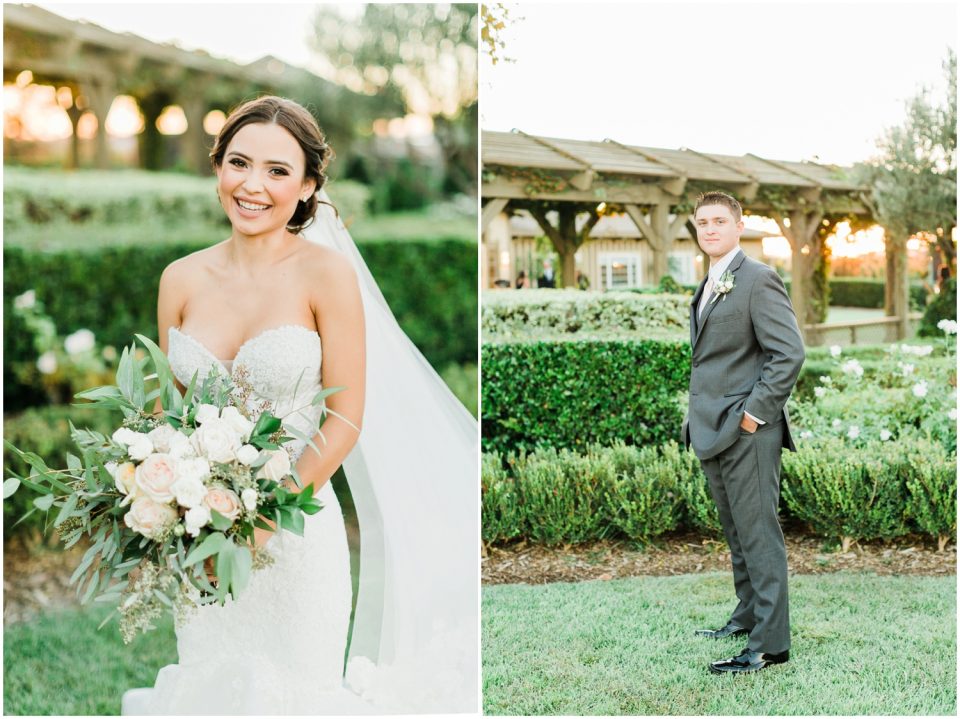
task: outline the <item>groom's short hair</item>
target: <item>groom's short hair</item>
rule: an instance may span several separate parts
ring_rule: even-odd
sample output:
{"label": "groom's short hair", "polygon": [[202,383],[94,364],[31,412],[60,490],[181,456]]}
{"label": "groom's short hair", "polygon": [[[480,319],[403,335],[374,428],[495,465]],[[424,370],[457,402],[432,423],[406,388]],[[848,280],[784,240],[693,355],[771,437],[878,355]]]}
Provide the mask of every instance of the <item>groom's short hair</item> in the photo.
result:
{"label": "groom's short hair", "polygon": [[740,203],[733,197],[723,192],[717,191],[704,192],[698,196],[694,210],[694,217],[701,206],[716,205],[721,205],[726,207],[730,210],[736,223],[742,219],[742,209]]}

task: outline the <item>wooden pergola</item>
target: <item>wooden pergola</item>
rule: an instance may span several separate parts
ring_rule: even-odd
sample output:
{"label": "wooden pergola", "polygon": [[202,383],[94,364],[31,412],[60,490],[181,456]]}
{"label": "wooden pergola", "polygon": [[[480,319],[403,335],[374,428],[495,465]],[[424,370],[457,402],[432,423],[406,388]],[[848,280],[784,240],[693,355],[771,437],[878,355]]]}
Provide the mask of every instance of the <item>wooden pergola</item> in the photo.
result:
{"label": "wooden pergola", "polygon": [[[630,217],[653,249],[651,276],[658,278],[668,274],[667,256],[685,223],[691,236],[697,236],[691,214],[697,195],[707,190],[722,190],[738,198],[746,213],[772,217],[792,247],[792,278],[791,297],[801,325],[815,321],[808,298],[825,239],[841,220],[863,223],[872,218],[867,187],[848,179],[848,168],[809,162],[774,160],[751,154],[736,156],[702,152],[685,147],[679,150],[631,145],[612,139],[590,141],[541,137],[515,130],[511,132],[482,131],[482,231],[503,211],[524,208],[534,216],[561,259],[564,286],[574,286],[574,254],[603,213],[622,212]],[[547,220],[547,211],[556,211],[556,225]],[[588,220],[579,227],[575,219],[586,212]]]}
{"label": "wooden pergola", "polygon": [[108,147],[104,123],[115,97],[125,93],[135,97],[144,116],[142,166],[156,168],[163,150],[155,121],[166,106],[176,103],[183,108],[188,125],[184,139],[184,159],[192,171],[209,173],[208,147],[212,138],[202,128],[204,116],[212,109],[227,111],[240,100],[265,92],[279,92],[305,82],[325,83],[329,82],[269,56],[244,66],[197,51],[188,51],[171,44],[155,43],[131,33],[116,33],[92,23],[68,19],[33,5],[5,4],[3,9],[4,31],[4,81],[11,82],[22,70],[30,70],[36,83],[70,88],[75,102],[66,110],[73,126],[72,165],[78,164],[77,124],[83,112],[92,112],[99,125],[94,141],[94,165],[103,168],[108,167]]}

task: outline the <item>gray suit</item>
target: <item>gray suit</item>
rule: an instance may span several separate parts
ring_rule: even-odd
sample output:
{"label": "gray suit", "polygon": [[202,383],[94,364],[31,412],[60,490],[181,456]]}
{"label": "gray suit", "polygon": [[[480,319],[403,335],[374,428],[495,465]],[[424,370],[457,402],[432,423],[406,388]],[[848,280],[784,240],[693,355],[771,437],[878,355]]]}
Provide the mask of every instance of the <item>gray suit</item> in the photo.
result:
{"label": "gray suit", "polygon": [[[689,411],[682,428],[683,441],[701,460],[731,551],[735,589],[739,602],[729,621],[751,630],[748,648],[767,653],[780,653],[790,648],[786,552],[778,518],[780,455],[783,447],[795,451],[785,405],[804,360],[803,342],[789,298],[778,275],[770,267],[746,257],[741,250],[727,269],[735,276],[735,288],[706,306],[698,320],[697,311],[706,281],[702,282],[691,303],[691,336],[692,358]],[[739,427],[745,412],[765,422],[752,435]]]}

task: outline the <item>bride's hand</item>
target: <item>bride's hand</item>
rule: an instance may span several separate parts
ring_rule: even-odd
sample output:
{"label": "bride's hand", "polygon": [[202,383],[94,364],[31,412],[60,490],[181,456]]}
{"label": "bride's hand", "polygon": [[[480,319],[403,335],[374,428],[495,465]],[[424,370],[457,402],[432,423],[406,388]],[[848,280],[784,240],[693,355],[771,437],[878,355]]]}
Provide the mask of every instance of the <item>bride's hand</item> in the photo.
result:
{"label": "bride's hand", "polygon": [[[266,530],[256,527],[254,530],[254,551],[264,546],[274,535],[276,533],[272,530]],[[272,522],[268,522],[274,526]]]}

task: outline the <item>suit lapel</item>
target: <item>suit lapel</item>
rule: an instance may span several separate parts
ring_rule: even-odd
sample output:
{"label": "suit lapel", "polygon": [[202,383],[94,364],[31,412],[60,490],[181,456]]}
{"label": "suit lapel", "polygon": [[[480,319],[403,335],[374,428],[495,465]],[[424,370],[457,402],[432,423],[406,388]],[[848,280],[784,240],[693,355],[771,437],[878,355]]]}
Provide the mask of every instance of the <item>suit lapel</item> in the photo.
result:
{"label": "suit lapel", "polygon": [[[703,332],[703,328],[714,308],[719,302],[724,301],[722,297],[717,296],[715,300],[709,300],[697,325],[698,329],[693,341],[693,345],[695,346]],[[726,271],[733,273],[735,278],[737,271],[740,267],[745,259],[745,255],[741,249],[736,257],[731,263]]]}

